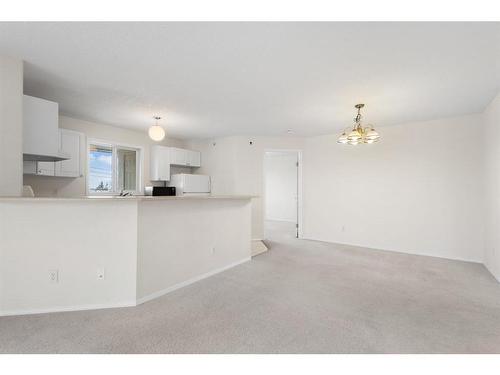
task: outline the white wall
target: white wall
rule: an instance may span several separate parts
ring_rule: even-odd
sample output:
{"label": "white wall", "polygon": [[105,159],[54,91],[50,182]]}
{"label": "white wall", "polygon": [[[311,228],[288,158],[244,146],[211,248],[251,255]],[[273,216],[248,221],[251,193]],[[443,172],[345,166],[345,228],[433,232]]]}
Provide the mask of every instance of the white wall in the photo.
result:
{"label": "white wall", "polygon": [[20,196],[22,191],[22,153],[23,141],[22,134],[23,130],[22,117],[23,83],[23,61],[6,57],[0,56],[0,196]]}
{"label": "white wall", "polygon": [[[135,305],[136,297],[137,210],[137,203],[133,201],[102,201],[59,200],[39,201],[17,199],[10,202],[0,201],[0,315],[93,308],[129,305]],[[50,283],[49,270],[59,270],[59,282]],[[100,281],[97,277],[100,268],[105,268],[105,279]]]}
{"label": "white wall", "polygon": [[353,147],[336,144],[336,135],[315,137],[306,139],[304,162],[304,237],[332,242],[350,244],[380,249],[481,262],[483,258],[483,217],[482,164],[482,115],[471,115],[462,117],[380,128],[381,140],[378,144]]}
{"label": "white wall", "polygon": [[297,223],[297,198],[298,170],[297,166],[298,158],[297,152],[265,152],[264,172],[265,192],[265,219],[270,220],[287,221]]}
{"label": "white wall", "polygon": [[[94,123],[65,116],[60,116],[59,121],[59,127],[74,130],[84,133],[86,137],[143,147],[144,154],[143,177],[143,186],[150,185],[149,177],[150,167],[149,169],[150,146],[154,144],[160,144],[165,146],[184,147],[184,142],[173,138],[165,138],[162,142],[158,143],[153,141],[148,137],[146,128],[143,132],[101,124]],[[55,177],[24,175],[24,184],[32,186],[36,196],[49,197],[57,196],[62,197],[73,197],[86,195],[86,176],[79,178],[69,178]],[[82,168],[85,174],[87,169],[86,140],[82,146],[81,153],[83,157],[82,164]],[[173,168],[172,173],[176,173],[176,169]]]}
{"label": "white wall", "polygon": [[249,260],[251,256],[250,203],[249,199],[182,199],[184,200],[144,201],[139,205],[138,220],[137,299],[141,302],[162,293],[183,283]]}
{"label": "white wall", "polygon": [[188,143],[188,147],[202,152],[202,166],[194,173],[211,175],[213,183],[212,190],[214,194],[239,194],[256,196],[252,201],[252,239],[264,239],[264,202],[263,198],[264,190],[263,174],[264,152],[268,150],[293,150],[302,150],[304,138],[284,136],[278,137],[260,137],[235,136],[209,140],[195,140]]}
{"label": "white wall", "polygon": [[[0,316],[45,312],[135,305],[250,259],[251,252],[250,203],[249,198],[223,199],[208,198],[158,199],[133,198],[84,199],[0,198]],[[50,270],[59,270],[59,282],[50,282]],[[98,277],[101,268],[105,270],[104,280]]]}
{"label": "white wall", "polygon": [[485,210],[486,214],[485,223],[485,257],[484,262],[486,266],[495,277],[500,281],[500,94],[498,94],[485,111],[484,116],[485,132],[484,130],[485,142],[485,201]]}

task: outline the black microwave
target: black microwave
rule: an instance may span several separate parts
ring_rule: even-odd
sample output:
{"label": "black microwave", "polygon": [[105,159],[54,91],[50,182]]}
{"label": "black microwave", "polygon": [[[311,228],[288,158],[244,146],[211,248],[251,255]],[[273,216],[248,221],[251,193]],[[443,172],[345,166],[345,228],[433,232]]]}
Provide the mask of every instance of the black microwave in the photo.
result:
{"label": "black microwave", "polygon": [[145,195],[148,196],[175,196],[176,194],[176,188],[174,187],[154,186],[148,186],[146,187],[145,188]]}

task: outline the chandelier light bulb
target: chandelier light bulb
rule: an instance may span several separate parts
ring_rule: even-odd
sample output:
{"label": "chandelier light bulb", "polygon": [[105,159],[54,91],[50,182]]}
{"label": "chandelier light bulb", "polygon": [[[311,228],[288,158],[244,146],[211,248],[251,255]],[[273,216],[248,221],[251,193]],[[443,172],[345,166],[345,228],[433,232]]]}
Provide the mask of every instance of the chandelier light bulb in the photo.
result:
{"label": "chandelier light bulb", "polygon": [[344,144],[348,143],[348,138],[346,133],[344,132],[338,137],[337,142],[337,143]]}
{"label": "chandelier light bulb", "polygon": [[362,137],[357,129],[351,131],[348,136],[348,140],[353,141],[358,140]]}
{"label": "chandelier light bulb", "polygon": [[159,125],[158,124],[158,120],[162,119],[160,118],[162,117],[155,116],[154,118],[156,121],[155,125],[153,125],[149,128],[148,133],[149,136],[152,140],[156,141],[160,141],[164,139],[166,134],[164,129]]}

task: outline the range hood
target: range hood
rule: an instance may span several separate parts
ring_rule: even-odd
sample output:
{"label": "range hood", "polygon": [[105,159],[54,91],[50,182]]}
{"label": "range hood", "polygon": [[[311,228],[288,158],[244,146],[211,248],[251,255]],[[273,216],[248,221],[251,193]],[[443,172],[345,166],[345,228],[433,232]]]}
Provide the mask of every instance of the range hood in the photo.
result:
{"label": "range hood", "polygon": [[23,161],[58,161],[70,159],[70,155],[60,151],[59,129],[58,125],[59,117],[59,112],[58,103],[26,95],[24,95],[23,100]]}

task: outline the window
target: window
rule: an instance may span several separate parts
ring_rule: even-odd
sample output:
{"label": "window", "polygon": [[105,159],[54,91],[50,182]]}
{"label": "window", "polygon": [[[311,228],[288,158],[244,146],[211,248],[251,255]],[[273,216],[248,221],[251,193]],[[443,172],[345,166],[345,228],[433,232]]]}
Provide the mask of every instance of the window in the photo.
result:
{"label": "window", "polygon": [[132,147],[116,144],[112,144],[93,140],[89,142],[88,149],[88,190],[89,194],[116,194],[123,191],[126,192],[137,193],[141,192],[141,149],[138,147]]}

